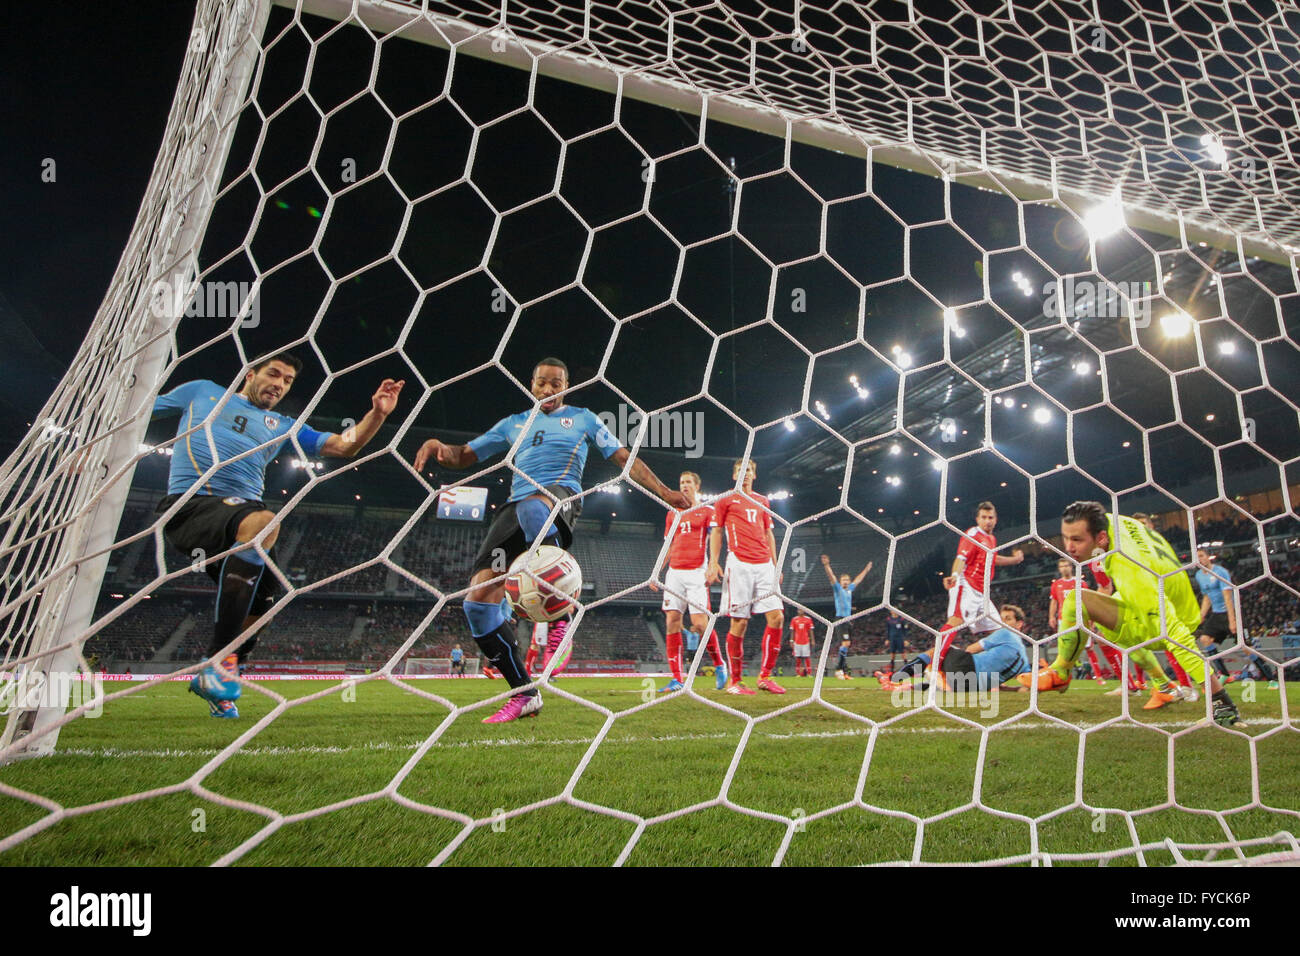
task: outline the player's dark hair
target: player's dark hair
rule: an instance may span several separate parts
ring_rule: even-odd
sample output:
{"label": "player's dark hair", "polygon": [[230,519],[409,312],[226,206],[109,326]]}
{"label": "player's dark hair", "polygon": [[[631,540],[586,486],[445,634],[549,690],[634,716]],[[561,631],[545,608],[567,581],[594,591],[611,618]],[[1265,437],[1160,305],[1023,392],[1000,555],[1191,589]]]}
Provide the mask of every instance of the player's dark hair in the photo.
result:
{"label": "player's dark hair", "polygon": [[1023,623],[1026,618],[1024,611],[1018,606],[1010,604],[1004,604],[1001,608],[1002,611],[1009,611],[1014,615],[1018,622]]}
{"label": "player's dark hair", "polygon": [[280,352],[278,353],[269,353],[252,361],[251,370],[255,373],[276,360],[293,368],[295,376],[302,371],[303,361],[291,352]]}
{"label": "player's dark hair", "polygon": [[547,357],[538,361],[534,366],[533,373],[535,378],[537,369],[544,366],[553,367],[557,367],[563,370],[566,382],[569,378],[569,370],[567,364],[559,358],[553,357]]}
{"label": "player's dark hair", "polygon": [[987,511],[996,511],[994,504],[990,501],[981,501],[977,506],[975,513],[977,516],[980,512]]}
{"label": "player's dark hair", "polygon": [[1090,534],[1096,536],[1107,529],[1107,512],[1101,503],[1094,501],[1075,501],[1066,507],[1062,515],[1062,521],[1070,523],[1085,519]]}

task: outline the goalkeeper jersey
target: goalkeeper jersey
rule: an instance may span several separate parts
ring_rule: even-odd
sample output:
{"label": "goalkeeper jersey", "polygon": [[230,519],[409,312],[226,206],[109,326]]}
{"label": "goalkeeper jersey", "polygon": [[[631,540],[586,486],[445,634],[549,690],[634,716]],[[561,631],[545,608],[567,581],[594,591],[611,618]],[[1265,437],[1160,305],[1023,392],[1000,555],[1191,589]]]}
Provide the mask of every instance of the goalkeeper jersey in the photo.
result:
{"label": "goalkeeper jersey", "polygon": [[1158,619],[1160,614],[1160,575],[1166,575],[1163,579],[1164,595],[1168,605],[1168,613],[1182,621],[1192,631],[1200,624],[1200,609],[1189,578],[1170,545],[1162,535],[1130,517],[1119,516],[1119,528],[1115,524],[1115,519],[1112,515],[1108,520],[1108,530],[1112,548],[1117,549],[1101,560],[1102,570],[1112,579],[1117,595],[1129,606]]}

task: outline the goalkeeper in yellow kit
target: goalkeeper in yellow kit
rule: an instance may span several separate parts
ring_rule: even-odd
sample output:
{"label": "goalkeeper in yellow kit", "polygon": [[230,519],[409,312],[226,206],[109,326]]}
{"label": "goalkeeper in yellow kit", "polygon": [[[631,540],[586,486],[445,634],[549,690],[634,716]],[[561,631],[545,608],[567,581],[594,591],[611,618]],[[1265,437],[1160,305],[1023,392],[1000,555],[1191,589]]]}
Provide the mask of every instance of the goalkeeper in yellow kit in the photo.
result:
{"label": "goalkeeper in yellow kit", "polygon": [[[1077,622],[1100,629],[1104,637],[1121,647],[1134,648],[1129,654],[1132,663],[1143,668],[1156,685],[1145,709],[1155,709],[1177,699],[1177,690],[1159,665],[1153,652],[1162,643],[1197,685],[1206,679],[1204,660],[1195,652],[1194,634],[1200,623],[1200,609],[1189,579],[1165,538],[1129,516],[1112,518],[1100,503],[1079,501],[1068,506],[1062,516],[1063,547],[1073,560],[1084,564],[1109,551],[1100,564],[1115,586],[1111,596],[1090,590],[1067,592],[1062,606],[1057,660],[1036,675],[1021,675],[1020,680],[1027,686],[1036,680],[1039,691],[1066,689],[1085,640],[1076,626]],[[1215,721],[1227,727],[1240,721],[1237,709],[1216,675],[1209,675]],[[1165,604],[1164,638],[1161,642],[1161,585]],[[1076,611],[1080,593],[1083,613]]]}

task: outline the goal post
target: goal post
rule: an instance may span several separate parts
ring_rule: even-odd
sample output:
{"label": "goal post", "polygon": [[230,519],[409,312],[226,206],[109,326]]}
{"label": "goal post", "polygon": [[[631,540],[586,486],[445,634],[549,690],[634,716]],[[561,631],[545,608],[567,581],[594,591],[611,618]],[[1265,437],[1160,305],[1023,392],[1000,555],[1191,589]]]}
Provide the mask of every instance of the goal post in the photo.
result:
{"label": "goal post", "polygon": [[68,680],[50,680],[50,675],[74,673],[83,662],[81,653],[123,509],[155,397],[175,356],[173,331],[182,316],[176,297],[156,295],[156,286],[179,274],[195,277],[198,254],[246,90],[253,75],[269,4],[200,0],[159,154],[129,241],[85,341],[29,433],[0,468],[0,561],[6,570],[1,611],[0,664],[22,686],[63,687],[61,696],[39,695],[40,705],[13,707],[0,740],[0,761],[52,752],[67,703]]}

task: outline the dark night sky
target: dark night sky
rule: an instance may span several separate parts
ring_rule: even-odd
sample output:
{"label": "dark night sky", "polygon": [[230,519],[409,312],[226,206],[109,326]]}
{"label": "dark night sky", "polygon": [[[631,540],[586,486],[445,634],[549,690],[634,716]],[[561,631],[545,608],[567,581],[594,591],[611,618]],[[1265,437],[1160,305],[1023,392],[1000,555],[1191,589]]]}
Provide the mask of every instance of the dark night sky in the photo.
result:
{"label": "dark night sky", "polygon": [[[53,15],[28,4],[7,12],[3,98],[9,142],[0,159],[7,184],[0,311],[12,381],[26,373],[24,388],[6,387],[4,446],[10,449],[84,335],[126,241],[156,153],[191,25],[192,3],[143,1],[100,5],[96,16]],[[725,340],[706,379],[710,337],[764,318],[773,271],[754,250],[783,262],[816,252],[821,205],[791,175],[746,182],[738,223],[747,243],[720,237],[689,251],[675,303],[669,301],[678,250],[645,216],[597,234],[581,285],[526,306],[502,356],[506,370],[522,377],[540,354],[560,353],[580,380],[595,375],[615,326],[596,303],[623,320],[604,378],[636,403],[661,407],[706,389],[748,423],[798,412],[808,360],[770,325]],[[250,355],[280,346],[305,332],[329,293],[324,266],[341,276],[382,258],[393,247],[405,202],[385,179],[343,195],[341,160],[355,158],[360,178],[378,166],[391,121],[369,96],[329,120],[315,169],[337,198],[328,230],[307,209],[325,209],[330,193],[305,170],[320,118],[301,98],[271,124],[265,146],[253,156],[257,125],[244,115],[222,183],[232,187],[215,211],[200,258],[205,267],[238,251],[211,275],[221,281],[263,275],[263,325],[241,334]],[[956,223],[985,249],[1006,249],[989,262],[992,299],[1018,322],[1033,321],[1037,304],[1014,288],[1009,274],[1024,268],[1037,284],[1049,275],[1015,245],[1015,205],[1004,197],[954,186],[952,222],[912,231],[912,282],[884,282],[901,274],[903,227],[945,219],[940,181],[878,165],[874,170],[875,195],[829,206],[826,249],[855,281],[867,286],[865,338],[884,353],[901,341],[921,364],[941,357],[942,311],[919,287],[947,305],[981,298],[978,247],[957,233]],[[574,280],[587,231],[553,198],[505,218],[487,267],[429,294],[409,332],[405,361],[391,355],[333,382],[315,412],[317,428],[361,412],[378,378],[423,375],[433,384],[490,359],[515,305],[546,295]],[[416,304],[417,283],[430,290],[478,265],[492,220],[484,201],[464,184],[417,203],[399,253],[415,283],[391,259],[339,284],[314,338],[326,362],[336,367],[389,349]],[[482,130],[471,175],[488,200],[503,210],[551,191],[559,146],[532,114],[491,122],[524,101],[526,74],[463,56],[457,62],[451,97]],[[698,119],[626,101],[619,130],[570,143],[560,193],[592,224],[611,222],[637,209],[642,194],[640,145],[654,156],[685,148],[697,139]],[[747,179],[781,167],[780,141],[713,123],[703,149],[658,164],[650,211],[680,244],[727,232],[729,195],[720,159],[736,156],[737,174]],[[776,270],[775,312],[787,332],[813,352],[851,340],[857,330],[858,288],[824,258]],[[405,119],[398,128],[388,172],[414,198],[458,178],[469,147],[470,125],[444,102]],[[488,369],[433,394],[415,423],[420,429],[478,431],[521,406],[521,392],[499,369]],[[380,96],[399,115],[432,98],[443,83],[447,54],[403,41],[384,52],[377,85]],[[855,371],[875,395],[892,402],[899,374],[858,346],[816,362],[809,399],[823,398],[837,417],[861,409],[846,380]],[[353,31],[322,46],[308,91],[328,110],[365,85],[372,45]],[[610,122],[612,96],[539,79],[536,110],[570,140]],[[1087,271],[1077,225],[1055,210],[1028,206],[1025,215],[1032,250],[1057,271]],[[867,169],[860,159],[795,146],[791,166],[826,201],[861,193]],[[298,93],[308,42],[292,32],[275,44],[257,101],[270,113]],[[743,451],[745,431],[705,401],[687,407],[706,414],[705,485],[720,486],[729,476],[726,459]],[[1007,520],[1024,517],[1024,479],[991,458],[952,472],[964,496],[1008,478]],[[995,424],[1002,447],[1031,457],[1065,438],[1063,420],[1041,429],[1024,417]],[[805,419],[792,436],[777,425],[758,434],[753,453],[772,469],[817,430]],[[170,384],[201,376],[227,382],[239,369],[227,343],[183,365]],[[384,486],[394,504],[422,493],[395,465],[380,463],[360,479]],[[965,312],[971,349],[1014,327],[987,306]],[[837,494],[842,470],[786,507],[790,518]],[[288,409],[301,408],[322,381],[323,367],[307,350],[309,363]],[[609,410],[621,399],[599,382],[574,395],[573,403]],[[1056,398],[1077,409],[1098,401],[1095,384],[1072,384]],[[214,336],[212,323],[192,318],[179,327],[182,348]],[[1168,394],[1157,367],[1140,362],[1127,377]],[[258,196],[250,170],[270,195],[260,222],[241,251]],[[681,456],[654,452],[646,459],[670,479]],[[911,497],[934,497],[922,457]],[[323,484],[319,500],[347,499],[343,481]],[[44,157],[57,161],[58,183],[39,181]],[[788,309],[797,288],[810,292],[806,314]],[[412,380],[395,421],[403,421],[417,394]],[[499,286],[512,304],[505,314],[491,308]],[[319,238],[319,255],[284,264]],[[1133,250],[1117,241],[1111,252],[1116,266]],[[910,522],[912,501],[889,507]],[[1094,426],[1076,419],[1076,443]],[[870,486],[859,506],[887,493]],[[270,36],[289,16],[277,7]],[[1077,494],[1093,486],[1080,475]]]}

